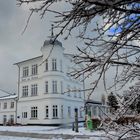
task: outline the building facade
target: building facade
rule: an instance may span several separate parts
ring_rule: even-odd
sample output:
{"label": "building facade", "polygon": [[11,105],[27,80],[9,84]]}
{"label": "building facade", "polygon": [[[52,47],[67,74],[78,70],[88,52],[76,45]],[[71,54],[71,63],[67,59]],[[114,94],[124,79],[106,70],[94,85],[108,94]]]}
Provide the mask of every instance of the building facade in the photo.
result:
{"label": "building facade", "polygon": [[16,117],[17,115],[16,116],[17,111],[16,113],[17,103],[17,95],[6,95],[8,96],[0,97],[0,125],[11,125],[16,124]]}
{"label": "building facade", "polygon": [[74,111],[77,107],[79,116],[79,120],[84,120],[84,109],[83,111],[84,103],[84,93],[80,91],[83,89],[82,83],[78,80],[73,79],[69,74],[70,70],[75,66],[71,60],[72,56],[64,53],[64,49],[61,43],[57,40],[49,39],[51,40],[46,40],[41,48],[42,55],[37,57],[20,62],[16,63],[18,67],[19,71],[18,84],[18,93],[17,116],[17,123],[25,125],[25,124],[58,125],[73,122],[74,120]]}

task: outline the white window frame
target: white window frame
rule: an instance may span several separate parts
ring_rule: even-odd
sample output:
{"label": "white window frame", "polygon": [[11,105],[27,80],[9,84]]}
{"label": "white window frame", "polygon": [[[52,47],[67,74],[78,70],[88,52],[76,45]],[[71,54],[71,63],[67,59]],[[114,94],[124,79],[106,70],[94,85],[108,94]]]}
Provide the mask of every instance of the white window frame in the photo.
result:
{"label": "white window frame", "polygon": [[47,94],[49,91],[49,82],[47,80],[45,83],[45,93]]}
{"label": "white window frame", "polygon": [[57,82],[58,81],[54,80],[52,82],[52,93],[55,93],[53,94],[57,93]]}
{"label": "white window frame", "polygon": [[57,71],[57,60],[53,58],[52,61],[52,71]]}
{"label": "white window frame", "polygon": [[38,107],[31,107],[31,119],[37,119],[38,117]]}
{"label": "white window frame", "polygon": [[64,118],[64,107],[65,106],[61,105],[61,118]]}
{"label": "white window frame", "polygon": [[64,94],[63,87],[63,81],[61,81],[60,85],[61,83],[61,94]]}
{"label": "white window frame", "polygon": [[71,118],[71,108],[72,107],[68,106],[68,117]]}
{"label": "white window frame", "polygon": [[32,66],[32,75],[37,75],[38,73],[38,66],[39,65],[35,64],[33,65]]}
{"label": "white window frame", "polygon": [[60,71],[63,72],[63,63],[61,59],[60,62]]}
{"label": "white window frame", "polygon": [[69,96],[71,96],[70,93],[71,95],[70,90],[70,85],[67,85],[67,96],[71,97]]}
{"label": "white window frame", "polygon": [[7,109],[7,102],[4,102],[3,107],[3,109]]}
{"label": "white window frame", "polygon": [[14,102],[11,102],[10,108],[14,108],[14,104],[15,106]]}
{"label": "white window frame", "polygon": [[27,112],[22,112],[22,118],[27,118],[28,116]]}
{"label": "white window frame", "polygon": [[45,113],[45,118],[49,118],[49,107],[50,106],[46,105],[45,111],[46,115]]}
{"label": "white window frame", "polygon": [[52,113],[53,117],[52,115],[53,119],[57,119],[58,117],[58,106],[57,105],[53,105],[53,112]]}
{"label": "white window frame", "polygon": [[31,84],[31,96],[37,96],[38,92],[38,85],[37,84],[33,84],[32,86]]}
{"label": "white window frame", "polygon": [[21,76],[25,77],[28,77],[29,75],[29,68],[30,67],[26,66],[24,67],[23,68],[23,75]]}
{"label": "white window frame", "polygon": [[24,86],[22,88],[22,97],[27,97],[28,95],[28,85]]}

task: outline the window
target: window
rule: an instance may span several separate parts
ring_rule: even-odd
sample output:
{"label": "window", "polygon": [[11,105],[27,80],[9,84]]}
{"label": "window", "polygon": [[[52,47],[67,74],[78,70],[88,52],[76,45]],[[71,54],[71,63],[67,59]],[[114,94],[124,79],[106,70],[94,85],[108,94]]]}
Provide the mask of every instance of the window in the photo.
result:
{"label": "window", "polygon": [[77,92],[76,87],[74,87],[74,96],[76,99],[77,95],[76,90]]}
{"label": "window", "polygon": [[7,103],[5,101],[3,108],[3,109],[7,109]]}
{"label": "window", "polygon": [[63,82],[61,80],[61,94],[64,94],[63,89]]}
{"label": "window", "polygon": [[68,107],[68,117],[71,118],[71,107]]}
{"label": "window", "polygon": [[14,115],[10,115],[10,122],[13,123],[14,123]]}
{"label": "window", "polygon": [[32,75],[37,75],[38,73],[38,65],[36,64],[34,65],[32,65]]}
{"label": "window", "polygon": [[79,89],[79,98],[81,98],[81,89]]}
{"label": "window", "polygon": [[48,93],[48,81],[46,81],[45,84],[45,93]]}
{"label": "window", "polygon": [[57,81],[52,81],[52,91],[53,93],[57,93]]}
{"label": "window", "polygon": [[10,108],[14,108],[14,102],[11,102],[11,104]]}
{"label": "window", "polygon": [[52,69],[53,71],[57,71],[57,64],[56,59],[52,59]]}
{"label": "window", "polygon": [[62,60],[60,60],[60,70],[62,73],[63,69]]}
{"label": "window", "polygon": [[93,106],[92,111],[94,116],[97,116],[97,107],[95,106]]}
{"label": "window", "polygon": [[22,112],[22,118],[27,118],[27,112]]}
{"label": "window", "polygon": [[53,105],[53,118],[58,118],[58,109],[57,105]]}
{"label": "window", "polygon": [[25,77],[29,76],[29,67],[23,67],[23,77]]}
{"label": "window", "polygon": [[67,93],[68,91],[67,95],[70,96],[70,85],[68,85],[67,88]]}
{"label": "window", "polygon": [[38,112],[37,107],[31,107],[31,118],[36,119],[38,116]]}
{"label": "window", "polygon": [[46,59],[45,67],[45,71],[46,71],[50,70],[48,68],[48,60]]}
{"label": "window", "polygon": [[46,106],[46,118],[49,118],[49,108],[50,107]]}
{"label": "window", "polygon": [[27,97],[28,95],[28,86],[23,86],[22,89],[22,95],[23,97]]}
{"label": "window", "polygon": [[35,85],[31,85],[31,96],[36,96],[38,91],[38,87],[37,84],[33,84]]}
{"label": "window", "polygon": [[4,125],[6,125],[7,119],[7,115],[3,115],[3,121]]}
{"label": "window", "polygon": [[61,105],[61,118],[65,118],[64,117],[63,105]]}

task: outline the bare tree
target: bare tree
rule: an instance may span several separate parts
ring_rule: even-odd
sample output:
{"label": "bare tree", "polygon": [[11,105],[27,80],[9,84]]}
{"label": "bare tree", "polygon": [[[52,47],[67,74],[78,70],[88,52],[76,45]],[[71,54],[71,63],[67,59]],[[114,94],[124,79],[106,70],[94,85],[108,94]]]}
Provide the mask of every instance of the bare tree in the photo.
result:
{"label": "bare tree", "polygon": [[[42,19],[48,11],[56,14],[55,28],[59,29],[58,34],[56,34],[55,38],[64,33],[65,33],[65,40],[73,33],[72,31],[78,28],[80,32],[79,31],[78,37],[84,42],[85,46],[84,48],[77,47],[80,52],[74,58],[75,63],[84,65],[79,69],[74,69],[70,74],[76,78],[84,74],[85,78],[86,78],[95,73],[96,73],[96,79],[92,82],[93,86],[90,90],[90,94],[97,86],[100,80],[103,79],[105,88],[110,88],[118,84],[122,87],[128,82],[140,77],[140,72],[140,11],[140,0],[17,0],[19,6],[22,6],[24,4],[36,4],[35,7],[30,8],[31,13],[27,21],[27,24],[24,31],[25,31],[27,27],[31,17],[34,12],[38,12]],[[114,77],[114,81],[112,85],[108,87],[106,84],[107,78],[107,74],[112,68],[115,73]],[[139,136],[139,128],[135,128],[129,129],[123,129],[126,130],[123,134],[119,136],[119,140],[124,138],[122,137],[130,132],[134,132],[134,136]],[[52,9],[52,6],[61,3],[61,2],[66,4],[70,9],[62,11]],[[123,115],[127,112],[127,108],[129,108],[125,105],[130,103],[129,102],[125,102],[120,109],[117,116],[121,117]],[[133,95],[132,102],[138,97],[136,93]]]}
{"label": "bare tree", "polygon": [[[85,75],[85,78],[92,74],[96,72],[97,79],[93,82],[93,87],[89,90],[94,90],[100,80],[103,78],[105,87],[106,87],[106,75],[107,71],[113,67],[115,68],[116,75],[114,77],[114,83],[112,86],[118,83],[122,86],[127,82],[134,79],[139,76],[140,68],[140,63],[139,65],[140,57],[140,48],[139,44],[140,28],[140,0],[79,0],[63,0],[70,8],[67,10],[62,11],[58,11],[52,10],[51,6],[59,4],[62,0],[17,0],[19,5],[28,4],[32,4],[36,3],[36,8],[30,8],[31,13],[27,22],[27,26],[31,16],[34,12],[39,12],[42,19],[47,12],[52,12],[56,14],[56,18],[55,27],[59,29],[59,33],[55,35],[57,37],[64,32],[67,33],[66,38],[69,37],[74,29],[79,28],[80,30],[78,37],[82,39],[85,44],[85,49],[78,48],[80,53],[75,56],[75,63],[81,63],[85,66],[83,68],[75,70],[70,74],[76,78],[83,74]],[[98,19],[99,16],[102,19],[98,21],[93,19]],[[121,67],[121,69],[118,68]]]}

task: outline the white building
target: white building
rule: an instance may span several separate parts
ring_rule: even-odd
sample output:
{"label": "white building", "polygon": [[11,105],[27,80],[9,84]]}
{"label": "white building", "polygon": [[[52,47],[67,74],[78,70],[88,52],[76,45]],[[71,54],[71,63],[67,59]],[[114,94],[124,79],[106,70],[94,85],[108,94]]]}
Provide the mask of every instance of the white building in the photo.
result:
{"label": "white building", "polygon": [[74,109],[78,107],[79,120],[84,120],[84,112],[83,108],[84,104],[84,97],[83,92],[79,91],[84,88],[81,83],[77,80],[71,78],[68,73],[74,65],[71,60],[71,55],[64,53],[64,49],[61,43],[57,40],[53,41],[52,39],[46,40],[41,48],[42,55],[37,57],[20,62],[16,63],[19,69],[18,92],[19,100],[18,98],[17,113],[17,123],[22,124],[38,124],[53,125],[57,125],[72,122],[74,121]]}
{"label": "white building", "polygon": [[[0,98],[0,125],[9,125],[7,124],[11,125],[16,124],[16,115],[17,99],[17,95],[9,95],[1,97]],[[0,95],[1,93],[2,92],[4,91],[0,91]]]}

